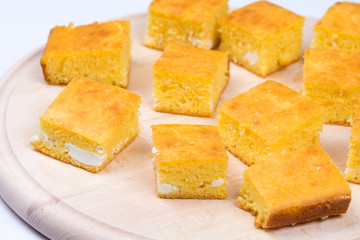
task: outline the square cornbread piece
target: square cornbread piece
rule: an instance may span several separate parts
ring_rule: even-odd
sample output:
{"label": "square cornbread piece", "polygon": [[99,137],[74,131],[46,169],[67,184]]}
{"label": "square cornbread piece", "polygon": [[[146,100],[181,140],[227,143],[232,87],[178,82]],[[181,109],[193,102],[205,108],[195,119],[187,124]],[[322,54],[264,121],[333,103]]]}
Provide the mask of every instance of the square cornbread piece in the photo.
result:
{"label": "square cornbread piece", "polygon": [[285,154],[275,155],[266,161],[257,163],[244,171],[244,182],[241,188],[239,196],[236,202],[242,208],[249,211],[256,216],[255,221],[255,226],[263,228],[275,228],[313,220],[346,213],[351,200],[351,191],[349,185],[325,151],[318,145],[313,145]]}
{"label": "square cornbread piece", "polygon": [[218,45],[220,38],[218,31],[218,19],[228,13],[228,0],[154,0],[149,7],[149,11],[147,27],[145,40],[143,42],[146,46],[157,49],[162,50],[172,41],[207,49],[210,49]]}
{"label": "square cornbread piece", "polygon": [[314,38],[310,47],[315,48],[336,49],[360,52],[360,4],[351,2],[338,2],[331,6],[328,10],[318,23],[314,27],[313,31],[314,35]]}
{"label": "square cornbread piece", "polygon": [[220,25],[221,39],[220,50],[228,52],[231,60],[235,63],[262,77],[264,77],[300,59],[302,38],[302,31],[304,18],[279,6],[266,1],[259,1],[234,11],[220,19]]}
{"label": "square cornbread piece", "polygon": [[304,77],[302,93],[308,97],[314,102],[323,107],[325,114],[325,123],[345,125],[350,125],[352,118],[357,107],[360,103],[360,53],[339,50],[317,49],[306,49],[304,57]]}
{"label": "square cornbread piece", "polygon": [[350,137],[349,153],[348,157],[347,166],[345,173],[345,178],[350,182],[360,184],[360,108],[358,108],[355,112],[354,118],[352,124],[352,129]]}
{"label": "square cornbread piece", "polygon": [[41,64],[46,82],[53,84],[67,84],[76,77],[85,77],[96,81],[108,83],[126,88],[128,85],[131,43],[130,36],[130,21],[109,21],[111,22],[98,23],[96,22],[92,24],[74,27],[71,23],[68,27],[64,26],[57,26],[51,30],[46,47],[41,60]]}
{"label": "square cornbread piece", "polygon": [[246,164],[249,165],[262,161],[277,153],[285,153],[306,146],[319,143],[319,133],[322,129],[324,121],[323,112],[320,106],[315,104],[304,96],[282,84],[274,81],[268,80],[226,102],[221,107],[218,117],[218,126],[220,135],[227,149]]}
{"label": "square cornbread piece", "polygon": [[215,110],[220,96],[227,84],[229,77],[229,63],[227,54],[222,52],[211,50],[202,49],[195,47],[174,43],[170,43],[166,48],[162,56],[156,62],[153,67],[154,80],[153,83],[154,110],[164,112],[200,116],[211,116]]}
{"label": "square cornbread piece", "polygon": [[162,125],[152,125],[153,148],[152,155],[156,173],[158,197],[167,198],[225,199],[227,196],[226,184],[227,185],[226,177],[228,169],[228,157],[224,147],[221,142],[217,128],[215,126],[197,125],[164,124]]}
{"label": "square cornbread piece", "polygon": [[139,96],[122,88],[81,78],[76,78],[61,92],[45,112],[40,118],[40,133],[31,139],[31,145],[40,151],[62,161],[84,169],[91,172],[98,172],[111,162],[118,153],[134,140],[139,131],[138,122],[138,110],[141,100]]}

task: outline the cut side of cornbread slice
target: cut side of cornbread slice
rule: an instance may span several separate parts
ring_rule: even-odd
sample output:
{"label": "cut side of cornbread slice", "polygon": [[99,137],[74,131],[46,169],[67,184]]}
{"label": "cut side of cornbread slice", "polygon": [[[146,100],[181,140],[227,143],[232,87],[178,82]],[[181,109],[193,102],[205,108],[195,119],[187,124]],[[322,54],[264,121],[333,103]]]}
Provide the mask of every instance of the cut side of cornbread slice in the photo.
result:
{"label": "cut side of cornbread slice", "polygon": [[215,110],[220,96],[227,84],[229,77],[229,63],[227,54],[222,52],[197,48],[192,46],[174,43],[170,43],[166,48],[162,56],[156,62],[153,67],[154,80],[153,83],[154,90],[153,94],[154,100],[154,110],[164,112],[200,116],[211,116]]}
{"label": "cut side of cornbread slice", "polygon": [[360,184],[360,108],[358,108],[355,113],[353,122],[352,123],[352,129],[350,137],[350,141],[349,150],[348,160],[346,164],[347,166],[345,173],[345,178],[350,182]]}
{"label": "cut side of cornbread slice", "polygon": [[339,50],[317,49],[306,49],[304,57],[304,77],[302,93],[308,97],[314,102],[323,107],[325,114],[325,123],[345,125],[350,125],[355,111],[360,103],[360,53]]}
{"label": "cut side of cornbread slice", "polygon": [[40,118],[40,133],[31,139],[31,145],[40,151],[62,161],[84,169],[91,172],[98,172],[111,162],[116,155],[135,139],[139,131],[138,122],[138,109],[141,101],[139,96],[121,88],[107,84],[81,78],[76,78],[62,91]]}
{"label": "cut side of cornbread slice", "polygon": [[266,1],[259,1],[234,11],[220,19],[221,44],[219,50],[228,52],[231,60],[235,63],[262,77],[264,77],[300,59],[302,38],[302,31],[304,18],[276,5]]}
{"label": "cut side of cornbread slice", "polygon": [[108,83],[125,88],[128,86],[129,71],[129,67],[131,56],[130,21],[109,21],[111,22],[98,23],[96,22],[92,24],[74,27],[71,23],[68,27],[64,26],[57,26],[51,30],[46,47],[41,60],[41,64],[46,82],[52,84],[67,84],[76,77],[85,77],[96,81]]}
{"label": "cut side of cornbread slice", "polygon": [[313,34],[314,32],[314,38],[311,45],[311,48],[328,49],[336,49],[343,50],[360,52],[360,4],[352,2],[338,2],[331,6],[322,18],[318,22],[314,27]]}
{"label": "cut side of cornbread slice", "polygon": [[218,19],[228,13],[228,0],[199,0],[195,1],[191,0],[154,0],[149,7],[149,11],[146,34],[144,45],[161,50],[165,48],[167,44],[173,41],[206,49],[210,49],[216,46],[220,40],[218,30]]}
{"label": "cut side of cornbread slice", "polygon": [[318,145],[313,145],[285,154],[275,155],[266,161],[259,162],[244,171],[244,183],[241,187],[240,193],[236,202],[242,208],[249,211],[256,216],[255,221],[255,226],[263,228],[275,228],[313,220],[346,213],[351,200],[351,191],[349,186],[336,166],[322,148]]}
{"label": "cut side of cornbread slice", "polygon": [[228,157],[224,147],[221,142],[217,128],[215,126],[199,125],[164,124],[162,125],[152,125],[153,137],[153,150],[152,155],[156,173],[158,197],[169,198],[224,199],[228,196],[226,186],[227,184],[226,177],[228,169]]}
{"label": "cut side of cornbread slice", "polygon": [[322,129],[324,118],[323,112],[321,108],[302,95],[282,84],[269,80],[228,101],[223,104],[220,109],[220,113],[217,118],[219,131],[221,137],[227,149],[246,164],[251,165],[266,159],[276,153],[285,153],[306,146],[319,143],[319,133]]}

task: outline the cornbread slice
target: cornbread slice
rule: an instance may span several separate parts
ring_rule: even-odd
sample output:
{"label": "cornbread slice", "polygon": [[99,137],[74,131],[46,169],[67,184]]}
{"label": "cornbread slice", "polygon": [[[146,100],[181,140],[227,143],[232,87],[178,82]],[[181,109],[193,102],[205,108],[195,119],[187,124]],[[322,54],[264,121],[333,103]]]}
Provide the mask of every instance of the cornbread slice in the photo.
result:
{"label": "cornbread slice", "polygon": [[313,31],[314,35],[314,38],[311,45],[311,48],[315,48],[336,49],[360,52],[360,4],[351,2],[338,2],[331,6],[322,18],[314,27]]}
{"label": "cornbread slice", "polygon": [[228,0],[154,0],[149,7],[149,11],[146,35],[144,42],[144,45],[161,50],[165,48],[167,44],[173,41],[206,49],[210,49],[216,46],[220,40],[218,30],[218,19],[228,13]]}
{"label": "cornbread slice", "polygon": [[226,148],[246,164],[251,165],[266,159],[276,153],[284,153],[310,145],[319,143],[319,133],[322,129],[324,121],[324,117],[322,109],[304,96],[289,88],[283,84],[268,80],[226,102],[221,107],[218,117],[218,126],[220,135]]}
{"label": "cornbread slice", "polygon": [[327,123],[345,125],[350,125],[352,118],[357,107],[360,103],[360,53],[338,50],[316,49],[306,49],[304,57],[304,77],[302,93],[308,97],[314,102],[323,107],[325,114],[325,122]]}
{"label": "cornbread slice", "polygon": [[57,26],[51,30],[46,47],[41,60],[41,64],[46,82],[53,84],[68,84],[74,77],[85,77],[96,81],[108,83],[126,88],[128,84],[131,45],[130,34],[130,21],[109,21],[111,22],[98,23],[96,22],[92,24],[74,27],[71,23],[68,27],[64,26]]}
{"label": "cornbread slice", "polygon": [[259,1],[234,11],[220,19],[220,25],[221,39],[220,50],[228,52],[231,60],[235,63],[262,77],[264,77],[300,59],[302,38],[302,31],[304,18],[276,5],[266,1]]}
{"label": "cornbread slice", "polygon": [[282,155],[276,155],[266,161],[260,162],[245,170],[244,175],[244,183],[241,187],[240,193],[236,202],[242,208],[249,211],[256,216],[255,221],[255,226],[265,228],[274,228],[309,221],[334,215],[339,215],[346,212],[351,200],[351,191],[349,186],[340,172],[325,151],[318,145],[313,145]]}
{"label": "cornbread slice", "polygon": [[170,43],[166,48],[162,56],[158,59],[153,67],[154,80],[153,83],[154,90],[153,94],[154,100],[154,109],[157,111],[191,115],[200,116],[211,116],[215,110],[220,96],[227,84],[229,77],[229,63],[227,54],[222,52],[211,50],[202,49],[190,46],[174,43]]}
{"label": "cornbread slice", "polygon": [[151,125],[153,134],[153,149],[152,153],[156,174],[158,196],[164,198],[170,198],[223,199],[227,198],[227,191],[226,186],[227,184],[226,177],[228,169],[228,157],[224,147],[220,140],[218,131],[215,126],[199,125],[162,124],[164,125]]}
{"label": "cornbread slice", "polygon": [[60,93],[50,106],[40,118],[40,133],[31,139],[31,145],[40,151],[62,161],[84,169],[91,172],[97,172],[101,170],[123,149],[132,142],[139,132],[138,121],[138,109],[141,101],[139,96],[121,88],[107,84],[81,78],[76,78]]}
{"label": "cornbread slice", "polygon": [[352,129],[350,137],[349,153],[348,157],[347,166],[345,173],[345,177],[349,182],[356,183],[360,184],[360,107],[358,107],[358,108],[355,112],[354,118],[352,124]]}

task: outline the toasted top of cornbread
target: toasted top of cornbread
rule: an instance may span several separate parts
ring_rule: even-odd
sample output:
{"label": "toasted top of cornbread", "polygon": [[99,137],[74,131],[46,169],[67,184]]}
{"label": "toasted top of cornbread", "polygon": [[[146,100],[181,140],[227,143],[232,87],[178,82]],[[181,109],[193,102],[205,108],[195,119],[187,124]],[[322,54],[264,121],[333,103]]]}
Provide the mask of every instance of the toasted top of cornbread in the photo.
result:
{"label": "toasted top of cornbread", "polygon": [[227,54],[223,52],[212,50],[203,49],[192,46],[185,45],[171,42],[166,47],[162,55],[156,62],[153,67],[153,72],[158,72],[175,73],[194,76],[200,77],[208,79],[214,77],[221,66],[220,64],[222,63],[224,58],[227,58]]}
{"label": "toasted top of cornbread", "polygon": [[330,7],[323,17],[319,21],[314,28],[315,30],[320,28],[333,30],[332,31],[345,33],[351,35],[360,35],[360,4],[351,2],[338,2]]}
{"label": "toasted top of cornbread", "polygon": [[229,0],[195,0],[197,1],[191,0],[154,0],[149,7],[149,11],[158,14],[162,15],[168,18],[179,18],[192,21],[199,22],[207,21],[210,18],[215,16],[220,6]]}
{"label": "toasted top of cornbread", "polygon": [[184,160],[188,161],[195,160],[227,160],[228,156],[222,143],[216,126],[200,125],[174,124],[163,124],[161,125],[153,125],[151,126],[153,133],[153,144],[157,152],[158,153],[153,154],[155,161],[165,161]]}
{"label": "toasted top of cornbread", "polygon": [[352,127],[350,138],[351,141],[354,142],[352,141],[360,142],[360,107],[358,107],[357,110],[356,110],[353,118]]}
{"label": "toasted top of cornbread", "polygon": [[357,86],[360,87],[360,53],[356,52],[344,51],[339,50],[315,49],[306,49],[304,57],[305,60],[304,65],[304,84],[308,84],[312,83],[319,84],[334,84],[344,88]]}
{"label": "toasted top of cornbread", "polygon": [[58,127],[80,135],[97,142],[104,143],[112,134],[117,128],[123,124],[126,117],[131,113],[138,110],[139,105],[141,101],[140,96],[119,87],[82,78],[77,78],[72,81],[67,86],[57,97],[48,108],[40,119]]}
{"label": "toasted top of cornbread", "polygon": [[310,206],[314,204],[331,200],[340,200],[343,198],[350,198],[351,192],[348,184],[340,172],[325,151],[318,145],[313,145],[282,155],[275,155],[266,161],[262,161],[251,166],[244,172],[244,176],[250,180],[259,193],[264,199],[266,205],[272,211],[290,210],[289,208],[296,206]]}
{"label": "toasted top of cornbread", "polygon": [[320,118],[323,114],[322,109],[304,96],[282,84],[271,80],[268,80],[224,103],[220,108],[220,112],[225,114],[234,119],[242,126],[248,127],[250,129],[268,144],[271,144],[276,142],[286,135],[303,127],[311,120]]}
{"label": "toasted top of cornbread", "polygon": [[288,10],[269,2],[265,1],[258,1],[236,10],[225,16],[219,20],[225,24],[232,24],[242,29],[242,30],[261,38],[269,38],[274,37],[278,33],[287,30],[293,26],[300,23],[303,24],[304,18]]}
{"label": "toasted top of cornbread", "polygon": [[110,22],[98,23],[96,22],[92,24],[73,27],[73,23],[68,26],[57,26],[51,30],[45,50],[44,56],[55,54],[69,54],[81,52],[104,50],[118,50],[122,48],[126,41],[130,32],[130,21],[108,21]]}

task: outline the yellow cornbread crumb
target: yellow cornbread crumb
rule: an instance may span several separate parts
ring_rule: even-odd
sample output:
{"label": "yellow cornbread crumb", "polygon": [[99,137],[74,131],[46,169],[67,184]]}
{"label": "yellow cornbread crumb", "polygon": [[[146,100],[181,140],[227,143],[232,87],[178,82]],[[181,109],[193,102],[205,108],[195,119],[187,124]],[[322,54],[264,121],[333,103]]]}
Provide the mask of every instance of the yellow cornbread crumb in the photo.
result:
{"label": "yellow cornbread crumb", "polygon": [[152,155],[156,173],[158,197],[167,198],[186,198],[209,199],[214,198],[223,199],[227,197],[226,185],[227,185],[226,177],[228,169],[228,157],[224,147],[221,142],[217,128],[214,126],[201,125],[170,124],[152,125],[153,149]]}
{"label": "yellow cornbread crumb", "polygon": [[130,21],[111,21],[110,22],[98,23],[96,22],[92,24],[74,27],[71,23],[68,27],[64,26],[57,26],[51,30],[41,63],[45,79],[49,84],[67,84],[76,77],[85,77],[96,81],[108,83],[125,88],[128,86],[129,70],[129,66],[131,58]]}
{"label": "yellow cornbread crumb", "polygon": [[304,77],[302,93],[312,100],[314,102],[323,107],[325,114],[325,123],[345,125],[350,125],[352,118],[357,107],[360,103],[360,53],[347,51],[322,49],[306,49],[304,57]]}
{"label": "yellow cornbread crumb", "polygon": [[40,133],[31,139],[31,144],[40,151],[62,161],[84,169],[91,172],[98,172],[111,162],[118,153],[134,140],[139,131],[138,122],[138,110],[141,100],[139,96],[124,89],[104,83],[97,82],[82,78],[76,78],[60,93],[45,112],[40,118]]}
{"label": "yellow cornbread crumb", "polygon": [[360,4],[352,2],[338,2],[331,6],[322,18],[318,22],[314,27],[314,38],[311,45],[311,48],[338,49],[343,50],[360,52]]}
{"label": "yellow cornbread crumb", "polygon": [[359,106],[355,112],[355,114],[354,119],[352,123],[352,129],[350,138],[349,151],[348,160],[346,164],[347,166],[345,173],[345,177],[349,182],[356,183],[360,184],[360,110]]}
{"label": "yellow cornbread crumb", "polygon": [[216,46],[220,40],[218,30],[218,19],[228,13],[228,0],[154,0],[149,7],[149,11],[146,35],[144,42],[146,46],[162,50],[166,47],[167,44],[173,41],[206,49],[210,49]]}
{"label": "yellow cornbread crumb", "polygon": [[211,50],[202,49],[190,46],[174,43],[169,43],[162,56],[158,59],[153,67],[154,80],[153,85],[154,109],[157,111],[198,116],[211,116],[215,110],[220,96],[227,84],[229,77],[229,63],[227,54],[222,52]]}
{"label": "yellow cornbread crumb", "polygon": [[235,63],[262,77],[264,77],[295,61],[299,60],[301,52],[302,32],[304,18],[276,5],[266,1],[259,1],[234,11],[220,19],[221,44],[219,49],[228,52],[231,60]]}
{"label": "yellow cornbread crumb", "polygon": [[221,137],[226,148],[246,164],[251,165],[266,159],[276,153],[283,153],[313,144],[319,143],[319,133],[322,129],[324,121],[323,113],[322,109],[304,96],[282,84],[274,81],[268,80],[224,103],[220,109],[220,113],[217,118],[219,131]]}
{"label": "yellow cornbread crumb", "polygon": [[255,226],[265,228],[274,228],[309,221],[334,215],[339,215],[346,212],[351,200],[351,191],[349,186],[336,166],[324,150],[318,145],[312,145],[286,154],[275,155],[266,161],[259,162],[248,168],[244,173],[244,183],[241,187],[240,193],[236,202],[242,208],[249,211],[256,216],[255,221]]}

